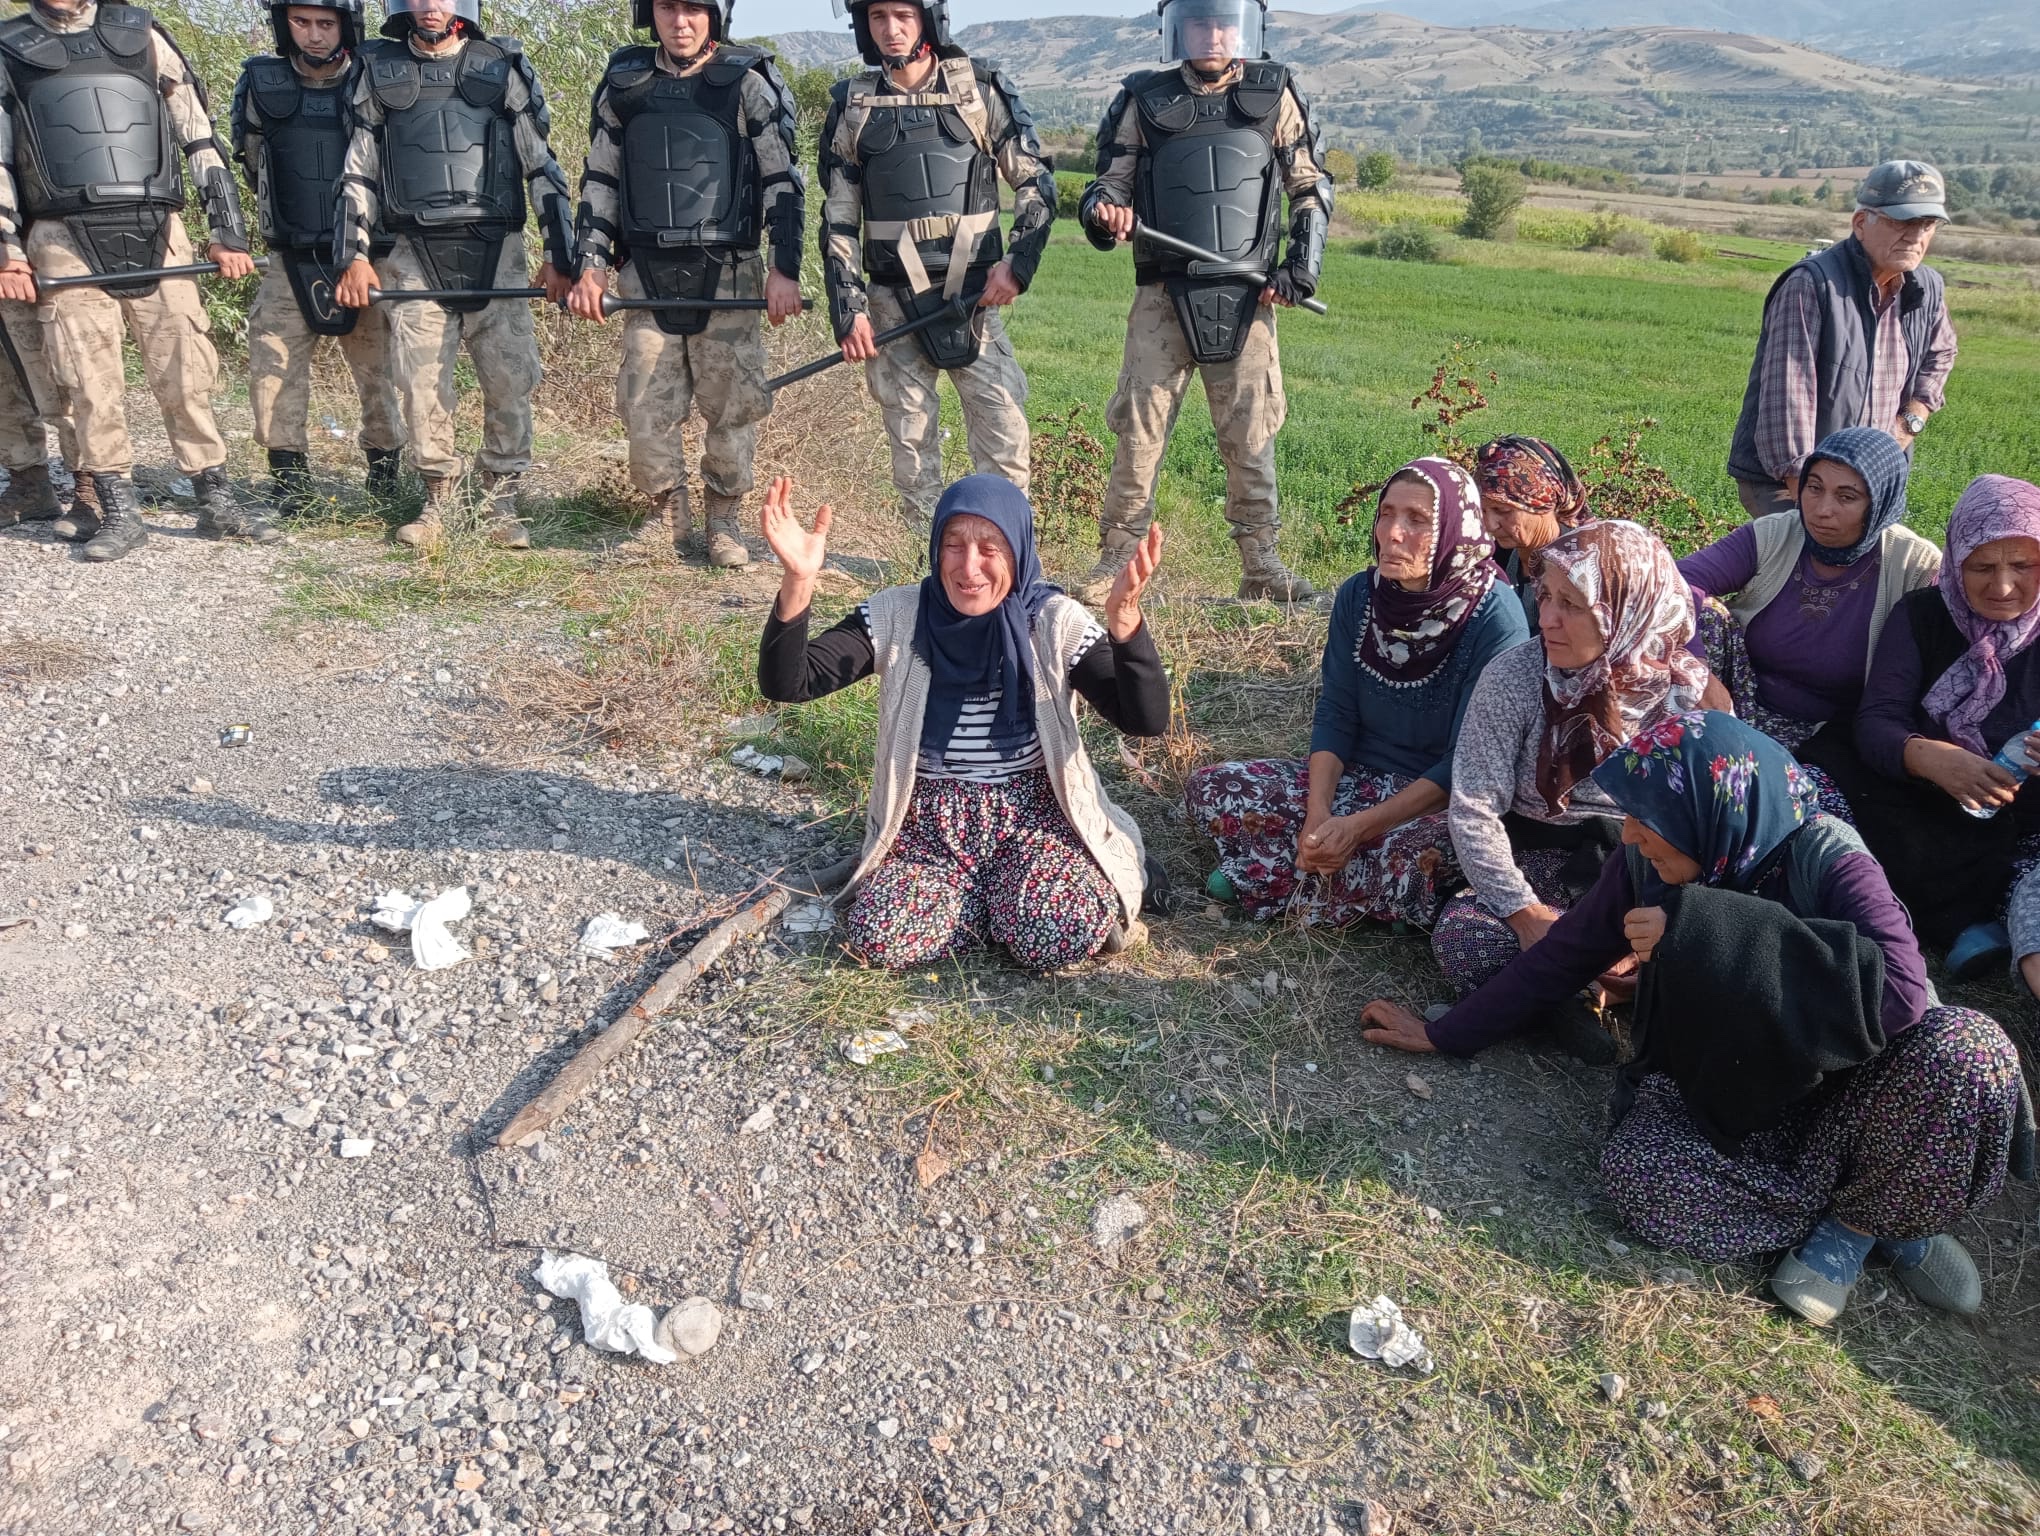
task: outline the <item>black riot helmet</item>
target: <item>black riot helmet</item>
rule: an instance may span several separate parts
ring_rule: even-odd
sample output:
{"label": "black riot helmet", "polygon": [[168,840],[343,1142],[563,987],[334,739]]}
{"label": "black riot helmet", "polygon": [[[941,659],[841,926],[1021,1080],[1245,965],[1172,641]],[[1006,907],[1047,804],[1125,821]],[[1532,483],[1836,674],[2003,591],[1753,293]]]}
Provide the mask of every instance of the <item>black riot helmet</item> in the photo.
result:
{"label": "black riot helmet", "polygon": [[[710,12],[710,35],[717,44],[729,41],[733,18],[734,0],[686,0]],[[637,29],[654,30],[653,12],[655,0],[633,0],[632,24]]]}
{"label": "black riot helmet", "polygon": [[[269,9],[272,21],[277,53],[286,58],[293,57],[301,51],[295,43],[287,15],[294,4],[306,5],[334,12],[339,16],[341,35],[338,51],[349,51],[358,47],[362,39],[364,18],[364,0],[270,0]],[[314,65],[326,63],[324,59],[307,60]]]}
{"label": "black riot helmet", "polygon": [[1222,55],[1230,60],[1264,58],[1265,0],[1161,0],[1157,8],[1161,30],[1161,63],[1181,63]]}
{"label": "black riot helmet", "polygon": [[[867,64],[888,68],[901,68],[911,61],[913,54],[900,58],[890,58],[882,54],[873,38],[868,19],[868,8],[873,0],[832,0],[832,6],[837,16],[849,15],[854,36],[863,59]],[[947,0],[915,0],[923,16],[922,46],[941,56],[950,56],[959,52],[951,39],[947,10]]]}
{"label": "black riot helmet", "polygon": [[[381,28],[382,35],[390,37],[405,37],[415,30],[415,12],[424,8],[425,0],[384,0],[386,19]],[[463,23],[478,35],[482,32],[480,0],[435,0],[456,14],[456,29]]]}

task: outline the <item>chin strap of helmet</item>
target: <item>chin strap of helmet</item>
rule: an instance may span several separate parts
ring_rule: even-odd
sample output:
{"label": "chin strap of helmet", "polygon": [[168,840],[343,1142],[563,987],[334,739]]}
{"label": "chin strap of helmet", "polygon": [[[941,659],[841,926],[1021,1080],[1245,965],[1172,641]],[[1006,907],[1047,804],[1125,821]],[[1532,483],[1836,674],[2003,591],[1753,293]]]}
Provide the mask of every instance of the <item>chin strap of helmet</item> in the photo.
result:
{"label": "chin strap of helmet", "polygon": [[453,16],[444,30],[436,32],[429,31],[418,22],[414,16],[412,23],[412,34],[429,47],[435,47],[459,33],[464,24],[464,19],[458,16]]}
{"label": "chin strap of helmet", "polygon": [[691,54],[683,57],[675,54],[669,49],[662,49],[682,71],[690,70],[713,53],[719,45],[712,35],[701,47]]}
{"label": "chin strap of helmet", "polygon": [[881,51],[881,59],[884,67],[889,71],[900,71],[909,67],[917,60],[932,53],[932,44],[924,37],[910,53],[900,56],[885,54]]}
{"label": "chin strap of helmet", "polygon": [[1229,60],[1215,70],[1206,70],[1195,61],[1190,61],[1190,69],[1197,78],[1207,84],[1217,84],[1227,76],[1233,67],[1233,62]]}

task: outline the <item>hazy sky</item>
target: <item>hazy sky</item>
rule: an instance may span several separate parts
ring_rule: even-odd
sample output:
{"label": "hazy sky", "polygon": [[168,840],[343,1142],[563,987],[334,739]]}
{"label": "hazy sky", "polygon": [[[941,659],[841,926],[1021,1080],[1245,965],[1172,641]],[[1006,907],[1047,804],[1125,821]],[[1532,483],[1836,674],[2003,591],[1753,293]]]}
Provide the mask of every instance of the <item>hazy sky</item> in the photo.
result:
{"label": "hazy sky", "polygon": [[[1154,0],[1081,0],[1077,3],[1036,0],[950,0],[951,25],[959,29],[981,21],[1074,14],[1095,15],[1154,15]],[[844,30],[847,35],[849,20],[835,18],[828,0],[736,0],[736,25],[741,32],[752,35],[804,30]],[[1353,0],[1280,0],[1278,9],[1317,12],[1329,12],[1353,8]]]}

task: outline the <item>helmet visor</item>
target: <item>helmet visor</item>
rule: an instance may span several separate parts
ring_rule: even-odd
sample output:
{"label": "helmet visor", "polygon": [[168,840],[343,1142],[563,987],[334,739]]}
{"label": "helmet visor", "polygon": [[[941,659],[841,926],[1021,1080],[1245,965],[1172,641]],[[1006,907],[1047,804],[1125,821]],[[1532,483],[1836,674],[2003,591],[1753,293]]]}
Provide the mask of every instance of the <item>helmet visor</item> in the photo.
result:
{"label": "helmet visor", "polygon": [[428,8],[450,11],[456,16],[480,26],[480,0],[384,0],[386,14],[392,19],[402,15],[415,16]]}
{"label": "helmet visor", "polygon": [[1265,12],[1260,0],[1167,0],[1161,11],[1161,62],[1168,63],[1258,58],[1262,56]]}

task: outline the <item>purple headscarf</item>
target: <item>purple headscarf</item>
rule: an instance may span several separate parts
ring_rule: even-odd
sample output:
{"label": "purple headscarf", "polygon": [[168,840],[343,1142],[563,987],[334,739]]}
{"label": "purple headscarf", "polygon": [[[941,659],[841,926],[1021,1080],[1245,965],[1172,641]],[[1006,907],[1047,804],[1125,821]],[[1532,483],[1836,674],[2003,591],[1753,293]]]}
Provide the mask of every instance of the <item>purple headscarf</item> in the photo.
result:
{"label": "purple headscarf", "polygon": [[1959,498],[1950,517],[1938,586],[1952,620],[1969,645],[1967,651],[1939,678],[1923,699],[1924,712],[1943,723],[1953,741],[1982,756],[1991,754],[1978,729],[2006,692],[2005,666],[2040,636],[2040,601],[2015,619],[1998,623],[1978,615],[1968,603],[1961,567],[1977,548],[2002,539],[2022,536],[2040,542],[2040,486],[2002,475],[1984,475],[1973,481]]}
{"label": "purple headscarf", "polygon": [[1422,682],[1449,657],[1464,626],[1502,575],[1491,559],[1495,547],[1481,519],[1479,493],[1470,475],[1458,465],[1440,457],[1419,458],[1396,472],[1382,492],[1408,476],[1419,477],[1430,489],[1435,514],[1428,586],[1413,592],[1375,571],[1369,594],[1367,618],[1356,649],[1355,662],[1392,685],[1407,686]]}

